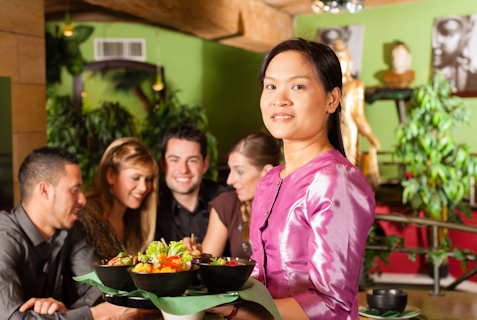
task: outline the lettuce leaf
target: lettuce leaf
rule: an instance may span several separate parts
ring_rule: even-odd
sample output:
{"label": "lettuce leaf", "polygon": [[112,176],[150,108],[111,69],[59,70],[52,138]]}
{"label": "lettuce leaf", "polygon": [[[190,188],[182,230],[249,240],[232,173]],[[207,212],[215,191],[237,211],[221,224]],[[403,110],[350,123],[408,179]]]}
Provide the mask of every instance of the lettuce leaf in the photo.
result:
{"label": "lettuce leaf", "polygon": [[173,256],[177,256],[182,252],[180,256],[184,262],[187,262],[192,260],[193,259],[189,252],[189,248],[185,246],[182,240],[177,242],[175,241],[171,241],[169,245],[167,256],[168,257]]}
{"label": "lettuce leaf", "polygon": [[180,241],[171,241],[167,249],[162,242],[158,241],[153,241],[147,249],[145,254],[138,253],[138,260],[145,263],[149,259],[153,260],[157,260],[160,255],[164,253],[167,257],[174,256],[180,256],[184,262],[189,262],[194,258],[190,255],[188,247],[185,246],[182,240]]}
{"label": "lettuce leaf", "polygon": [[148,247],[145,254],[138,253],[138,260],[142,262],[146,262],[148,258],[153,259],[151,260],[157,259],[158,256],[166,253],[166,249],[163,243],[159,241],[153,241]]}

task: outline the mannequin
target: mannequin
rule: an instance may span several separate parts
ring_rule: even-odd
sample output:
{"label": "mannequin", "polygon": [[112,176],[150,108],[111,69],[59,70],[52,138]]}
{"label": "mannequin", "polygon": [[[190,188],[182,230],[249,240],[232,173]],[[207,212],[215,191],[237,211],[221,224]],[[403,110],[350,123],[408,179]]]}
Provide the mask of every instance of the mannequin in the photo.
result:
{"label": "mannequin", "polygon": [[392,53],[392,69],[387,71],[384,76],[385,82],[392,88],[407,88],[414,81],[415,77],[415,72],[411,70],[412,56],[408,47],[404,43],[400,42],[393,46]]}
{"label": "mannequin", "polygon": [[[351,76],[352,63],[351,56],[343,41],[337,39],[333,44],[333,50],[336,54],[340,62],[343,76],[342,83],[343,81],[341,105],[342,106],[341,117],[341,125],[343,141],[347,158],[352,164],[357,165],[366,176],[373,187],[379,187],[380,183],[379,170],[377,160],[377,149],[380,149],[380,141],[373,135],[372,130],[367,121],[364,110],[364,84],[362,81],[355,79]],[[370,143],[369,152],[369,158],[365,160],[361,153],[360,144],[360,134],[364,136]]]}

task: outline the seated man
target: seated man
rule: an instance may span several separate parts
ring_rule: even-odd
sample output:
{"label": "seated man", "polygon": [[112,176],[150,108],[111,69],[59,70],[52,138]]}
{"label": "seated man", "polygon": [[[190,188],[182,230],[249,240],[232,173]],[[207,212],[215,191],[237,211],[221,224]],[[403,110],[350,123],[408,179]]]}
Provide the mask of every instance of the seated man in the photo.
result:
{"label": "seated man", "polygon": [[112,314],[128,317],[138,314],[137,310],[120,307],[107,303],[95,304],[102,301],[102,294],[99,289],[83,283],[74,284],[79,299],[67,308],[58,298],[62,272],[68,270],[74,277],[93,271],[89,263],[97,259],[94,247],[88,244],[85,233],[80,223],[75,222],[78,218],[77,213],[86,201],[81,189],[82,182],[81,171],[76,157],[61,148],[42,147],[29,154],[20,166],[19,175],[22,202],[9,213],[0,211],[0,239],[2,246],[0,253],[0,301],[1,319],[107,319]]}
{"label": "seated man", "polygon": [[190,124],[180,124],[169,131],[163,139],[161,148],[162,156],[160,163],[165,176],[166,185],[159,186],[159,195],[157,215],[156,233],[155,237],[158,241],[162,236],[167,242],[181,240],[194,234],[196,241],[200,244],[205,236],[207,230],[210,212],[208,203],[214,199],[221,193],[229,191],[226,187],[207,179],[202,178],[208,169],[209,159],[207,155],[207,139],[203,132]]}

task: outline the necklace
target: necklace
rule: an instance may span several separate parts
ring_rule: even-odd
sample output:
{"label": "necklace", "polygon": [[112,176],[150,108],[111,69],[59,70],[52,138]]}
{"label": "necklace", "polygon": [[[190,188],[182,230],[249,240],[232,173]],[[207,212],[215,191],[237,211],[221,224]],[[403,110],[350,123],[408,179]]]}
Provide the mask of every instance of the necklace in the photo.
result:
{"label": "necklace", "polygon": [[[331,143],[329,143],[323,147],[313,158],[313,159],[315,158],[323,152]],[[280,172],[280,176],[283,171],[284,170],[286,169],[286,165],[285,165]]]}

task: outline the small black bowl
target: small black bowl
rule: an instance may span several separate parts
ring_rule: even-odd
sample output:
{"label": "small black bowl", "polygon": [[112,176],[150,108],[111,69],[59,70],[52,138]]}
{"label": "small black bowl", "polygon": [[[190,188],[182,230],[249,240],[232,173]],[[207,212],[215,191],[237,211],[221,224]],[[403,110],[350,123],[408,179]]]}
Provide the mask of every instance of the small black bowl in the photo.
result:
{"label": "small black bowl", "polygon": [[179,296],[183,294],[189,286],[193,280],[197,277],[197,273],[199,269],[198,265],[192,263],[191,269],[187,271],[174,272],[168,273],[159,273],[137,272],[131,271],[132,267],[128,268],[127,271],[129,273],[137,288],[156,294],[158,297],[173,296]]}
{"label": "small black bowl", "polygon": [[407,300],[408,296],[406,291],[395,289],[378,289],[374,290],[367,290],[367,302],[370,309],[376,309],[382,314],[388,311],[394,311],[403,312],[407,304]]}
{"label": "small black bowl", "polygon": [[108,287],[119,290],[128,291],[132,291],[137,289],[129,274],[126,270],[132,265],[122,266],[108,266],[107,264],[109,260],[105,259],[103,260],[95,261],[90,263],[94,271],[103,284]]}
{"label": "small black bowl", "polygon": [[209,293],[223,293],[229,291],[236,291],[240,289],[248,279],[257,261],[251,259],[231,257],[221,257],[228,262],[234,260],[240,263],[245,263],[245,265],[228,266],[216,265],[210,265],[206,263],[199,263],[200,267],[199,274],[199,279],[207,288]]}

